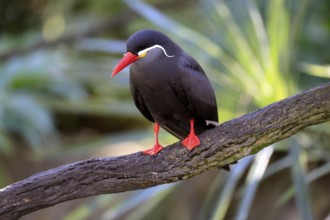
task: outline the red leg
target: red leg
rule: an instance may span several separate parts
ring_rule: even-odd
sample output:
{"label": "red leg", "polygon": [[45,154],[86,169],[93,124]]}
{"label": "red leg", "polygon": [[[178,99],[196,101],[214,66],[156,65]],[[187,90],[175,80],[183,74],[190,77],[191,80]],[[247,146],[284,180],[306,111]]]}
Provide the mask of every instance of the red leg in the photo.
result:
{"label": "red leg", "polygon": [[159,124],[156,122],[154,125],[155,142],[155,146],[154,144],[153,148],[149,149],[150,150],[143,151],[143,154],[148,154],[153,156],[155,155],[163,149],[163,146],[159,144],[158,139],[159,128]]}
{"label": "red leg", "polygon": [[194,129],[194,119],[191,119],[190,122],[190,132],[188,136],[182,141],[182,144],[190,150],[191,150],[199,145],[200,145],[200,141],[198,137],[199,136],[196,136]]}

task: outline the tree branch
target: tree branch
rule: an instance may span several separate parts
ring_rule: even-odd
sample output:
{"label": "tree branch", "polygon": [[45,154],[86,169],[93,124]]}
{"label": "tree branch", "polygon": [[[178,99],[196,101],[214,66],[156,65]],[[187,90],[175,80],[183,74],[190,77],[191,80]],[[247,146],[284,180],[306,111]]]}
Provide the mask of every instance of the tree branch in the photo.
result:
{"label": "tree branch", "polygon": [[266,107],[224,123],[217,127],[204,133],[200,136],[201,140],[201,145],[190,152],[178,142],[167,147],[155,157],[144,155],[140,152],[125,156],[104,158],[95,158],[66,165],[36,174],[6,187],[0,190],[0,219],[15,219],[39,209],[48,207],[66,201],[95,195],[121,192],[140,189],[190,178],[212,168],[227,165],[247,155],[256,153],[264,147],[293,135],[305,127],[325,122],[330,120],[330,83],[323,85],[272,104]]}

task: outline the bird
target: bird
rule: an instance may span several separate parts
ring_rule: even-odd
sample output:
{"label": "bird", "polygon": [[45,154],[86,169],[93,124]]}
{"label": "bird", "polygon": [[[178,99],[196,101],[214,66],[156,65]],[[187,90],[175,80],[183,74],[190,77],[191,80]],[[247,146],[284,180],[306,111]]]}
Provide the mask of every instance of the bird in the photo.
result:
{"label": "bird", "polygon": [[126,67],[130,65],[130,88],[133,100],[137,108],[145,118],[154,123],[155,144],[151,149],[143,151],[144,154],[155,156],[164,148],[158,141],[158,135],[160,127],[164,129],[182,141],[182,145],[186,147],[190,151],[201,144],[198,136],[205,131],[218,125],[218,111],[215,93],[209,80],[201,66],[194,58],[187,53],[177,44],[164,34],[156,30],[147,29],[143,29],[136,32],[129,37],[126,43],[126,52],[113,71],[111,76],[113,77]]}

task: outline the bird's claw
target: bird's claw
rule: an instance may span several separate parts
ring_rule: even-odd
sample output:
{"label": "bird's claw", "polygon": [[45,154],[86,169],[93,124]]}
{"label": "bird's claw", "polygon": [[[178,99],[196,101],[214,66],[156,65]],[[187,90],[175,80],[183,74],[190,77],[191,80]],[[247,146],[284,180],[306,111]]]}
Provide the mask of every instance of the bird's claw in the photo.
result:
{"label": "bird's claw", "polygon": [[182,143],[185,147],[191,151],[194,148],[200,145],[200,141],[198,137],[199,136],[197,136],[194,134],[189,134],[188,137],[183,140]]}
{"label": "bird's claw", "polygon": [[148,150],[143,151],[143,154],[147,154],[153,156],[157,155],[162,149],[163,151],[163,146],[159,144],[155,144],[154,147]]}

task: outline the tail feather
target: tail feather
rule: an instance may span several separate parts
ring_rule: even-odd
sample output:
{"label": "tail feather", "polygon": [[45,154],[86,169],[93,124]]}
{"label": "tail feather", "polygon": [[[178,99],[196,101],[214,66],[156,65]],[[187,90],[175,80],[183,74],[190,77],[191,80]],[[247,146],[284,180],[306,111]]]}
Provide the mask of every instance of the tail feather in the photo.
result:
{"label": "tail feather", "polygon": [[[189,122],[176,121],[172,121],[168,120],[164,123],[160,123],[161,127],[165,129],[167,131],[181,140],[182,140],[187,137],[190,131],[190,127]],[[207,123],[207,121],[203,120],[195,120],[195,126],[194,124],[195,129],[195,133],[198,135],[209,129],[216,127],[217,126],[213,123]]]}

